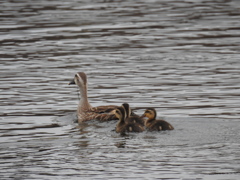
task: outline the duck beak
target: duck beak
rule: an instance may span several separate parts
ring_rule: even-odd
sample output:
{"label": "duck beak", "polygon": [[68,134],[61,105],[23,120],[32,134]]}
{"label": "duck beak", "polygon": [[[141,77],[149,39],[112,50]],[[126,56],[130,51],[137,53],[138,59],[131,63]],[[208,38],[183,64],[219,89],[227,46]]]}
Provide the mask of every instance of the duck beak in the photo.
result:
{"label": "duck beak", "polygon": [[144,121],[148,120],[148,118],[144,113],[141,117]]}
{"label": "duck beak", "polygon": [[76,84],[74,80],[74,79],[67,84],[69,85]]}
{"label": "duck beak", "polygon": [[148,120],[149,118],[145,116],[144,115],[142,119],[144,120]]}

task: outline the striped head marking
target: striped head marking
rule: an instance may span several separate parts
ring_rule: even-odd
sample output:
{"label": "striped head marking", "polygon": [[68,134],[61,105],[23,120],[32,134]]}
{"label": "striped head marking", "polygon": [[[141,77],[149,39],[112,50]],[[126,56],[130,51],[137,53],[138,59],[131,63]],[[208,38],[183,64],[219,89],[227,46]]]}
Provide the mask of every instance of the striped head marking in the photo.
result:
{"label": "striped head marking", "polygon": [[124,121],[125,115],[125,111],[123,107],[119,107],[115,110],[115,114],[118,119],[121,120],[123,119]]}
{"label": "striped head marking", "polygon": [[131,110],[130,107],[128,103],[123,103],[122,106],[125,110],[126,114],[125,113],[127,119],[128,116],[129,118],[131,114]]}

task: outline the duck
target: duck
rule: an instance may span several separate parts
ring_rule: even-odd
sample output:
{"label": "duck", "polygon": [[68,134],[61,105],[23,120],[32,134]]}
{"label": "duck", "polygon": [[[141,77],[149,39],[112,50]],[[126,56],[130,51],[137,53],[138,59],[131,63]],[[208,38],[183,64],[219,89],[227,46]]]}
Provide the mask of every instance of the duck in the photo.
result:
{"label": "duck", "polygon": [[122,134],[120,135],[125,135],[126,132],[143,132],[144,130],[145,129],[141,126],[139,126],[139,124],[131,122],[126,122],[125,120],[127,116],[126,112],[125,111],[124,107],[121,106],[119,107],[115,110],[114,111],[113,109],[114,113],[119,120],[116,126],[116,132]]}
{"label": "duck", "polygon": [[74,84],[78,86],[80,90],[80,99],[77,110],[78,123],[80,123],[86,121],[96,119],[94,120],[104,121],[117,120],[117,119],[114,113],[112,113],[113,110],[119,107],[119,106],[114,105],[100,106],[94,107],[89,103],[88,98],[88,92],[87,75],[83,72],[80,72],[76,73],[73,80],[69,82],[69,86],[70,85]]}
{"label": "duck", "polygon": [[173,130],[174,128],[171,124],[164,120],[156,120],[157,113],[155,109],[153,108],[147,108],[142,116],[145,120],[145,127],[150,131],[158,131],[169,130]]}
{"label": "duck", "polygon": [[126,114],[126,118],[125,121],[129,123],[136,123],[143,127],[144,127],[144,119],[139,116],[132,111],[128,103],[123,103],[122,106],[125,110]]}

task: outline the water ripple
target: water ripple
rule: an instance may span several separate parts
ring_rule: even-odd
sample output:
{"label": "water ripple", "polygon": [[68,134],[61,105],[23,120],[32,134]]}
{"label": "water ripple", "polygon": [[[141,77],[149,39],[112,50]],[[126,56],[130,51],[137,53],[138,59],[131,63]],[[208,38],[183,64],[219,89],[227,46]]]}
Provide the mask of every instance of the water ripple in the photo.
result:
{"label": "water ripple", "polygon": [[[0,5],[0,43],[1,47],[0,54],[0,126],[1,142],[0,155],[1,179],[70,179],[74,178],[115,179],[123,178],[130,179],[210,179],[239,179],[239,119],[240,115],[239,98],[240,79],[239,48],[239,11],[240,3],[236,0],[178,1],[174,0],[152,1],[140,1],[133,3],[129,1],[44,1],[22,0],[21,2],[6,0]],[[78,99],[77,87],[67,85],[75,73],[80,71],[86,72],[89,80],[89,99],[93,106],[101,105],[129,103],[137,113],[141,114],[146,107],[156,107],[159,116],[165,118],[174,125],[175,130],[170,132],[133,134],[123,137],[114,132],[116,122],[104,123],[91,122],[84,125],[75,125]]]}

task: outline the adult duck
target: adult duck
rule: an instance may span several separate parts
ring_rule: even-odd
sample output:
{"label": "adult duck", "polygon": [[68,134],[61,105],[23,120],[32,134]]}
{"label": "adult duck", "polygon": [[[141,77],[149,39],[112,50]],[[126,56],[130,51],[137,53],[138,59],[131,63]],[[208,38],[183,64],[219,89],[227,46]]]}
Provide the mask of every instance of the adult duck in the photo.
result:
{"label": "adult duck", "polygon": [[74,84],[78,85],[78,86],[80,90],[80,100],[78,106],[77,112],[78,120],[79,123],[82,122],[95,119],[100,121],[104,121],[115,120],[117,119],[115,115],[111,112],[119,106],[112,105],[92,107],[88,100],[87,90],[88,92],[87,78],[86,74],[83,72],[79,72],[77,73],[76,73],[74,78],[69,84],[69,85]]}

